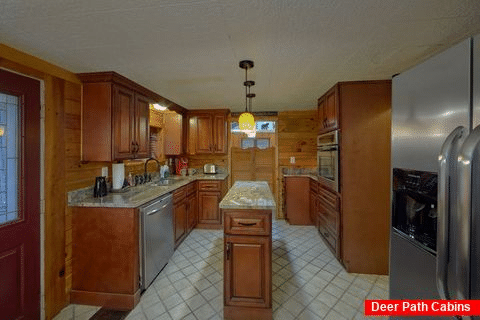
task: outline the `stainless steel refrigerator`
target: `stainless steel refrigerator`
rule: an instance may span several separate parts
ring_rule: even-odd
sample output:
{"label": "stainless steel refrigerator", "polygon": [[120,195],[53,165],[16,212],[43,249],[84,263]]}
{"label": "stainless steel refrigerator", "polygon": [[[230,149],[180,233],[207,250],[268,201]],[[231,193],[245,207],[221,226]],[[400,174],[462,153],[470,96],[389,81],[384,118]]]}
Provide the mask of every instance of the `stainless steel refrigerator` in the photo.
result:
{"label": "stainless steel refrigerator", "polygon": [[480,299],[480,126],[480,76],[480,34],[465,41],[392,78],[392,224],[390,248],[390,299]]}

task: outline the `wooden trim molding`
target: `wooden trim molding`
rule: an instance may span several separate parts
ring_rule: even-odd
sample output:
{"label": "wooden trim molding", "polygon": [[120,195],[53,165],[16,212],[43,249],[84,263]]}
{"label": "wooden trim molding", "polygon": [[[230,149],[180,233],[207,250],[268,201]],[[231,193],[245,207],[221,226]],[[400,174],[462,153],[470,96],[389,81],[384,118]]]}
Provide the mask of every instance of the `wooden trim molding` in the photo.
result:
{"label": "wooden trim molding", "polygon": [[81,83],[78,77],[74,73],[26,53],[25,53],[0,43],[0,66],[38,78],[44,79],[46,75],[51,75],[61,79],[76,83]]}

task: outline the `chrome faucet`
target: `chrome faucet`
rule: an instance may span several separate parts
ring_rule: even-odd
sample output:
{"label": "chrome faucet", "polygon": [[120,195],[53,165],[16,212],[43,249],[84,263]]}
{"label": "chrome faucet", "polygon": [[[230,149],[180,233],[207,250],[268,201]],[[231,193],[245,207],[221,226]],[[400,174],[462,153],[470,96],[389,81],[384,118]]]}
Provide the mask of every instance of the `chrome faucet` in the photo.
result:
{"label": "chrome faucet", "polygon": [[147,178],[147,165],[150,160],[152,160],[156,161],[157,165],[157,169],[160,170],[160,163],[157,159],[153,158],[150,158],[146,160],[145,165],[144,177]]}

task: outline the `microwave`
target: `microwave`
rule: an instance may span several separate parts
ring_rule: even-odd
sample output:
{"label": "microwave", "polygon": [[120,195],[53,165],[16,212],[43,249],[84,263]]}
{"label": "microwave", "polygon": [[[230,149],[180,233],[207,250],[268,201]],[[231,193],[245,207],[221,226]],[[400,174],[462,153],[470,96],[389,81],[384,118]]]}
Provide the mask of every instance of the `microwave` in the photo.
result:
{"label": "microwave", "polygon": [[320,181],[324,183],[334,191],[339,192],[339,174],[338,170],[339,164],[339,147],[338,143],[339,139],[339,134],[338,129],[318,136],[317,139],[317,173]]}

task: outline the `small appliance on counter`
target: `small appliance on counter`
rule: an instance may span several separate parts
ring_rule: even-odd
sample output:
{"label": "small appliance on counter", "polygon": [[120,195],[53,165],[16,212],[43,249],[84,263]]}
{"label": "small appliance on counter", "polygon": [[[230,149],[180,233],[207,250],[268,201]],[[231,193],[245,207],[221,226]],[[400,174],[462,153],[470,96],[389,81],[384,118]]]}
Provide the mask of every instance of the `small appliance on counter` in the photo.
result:
{"label": "small appliance on counter", "polygon": [[96,179],[94,187],[94,197],[102,197],[107,195],[107,191],[106,178],[103,176],[98,176],[100,177],[96,177]]}
{"label": "small appliance on counter", "polygon": [[217,173],[217,168],[215,164],[205,164],[203,170],[205,174],[213,174]]}

